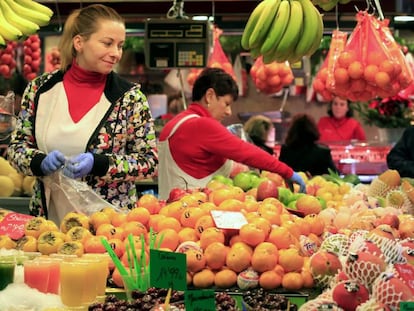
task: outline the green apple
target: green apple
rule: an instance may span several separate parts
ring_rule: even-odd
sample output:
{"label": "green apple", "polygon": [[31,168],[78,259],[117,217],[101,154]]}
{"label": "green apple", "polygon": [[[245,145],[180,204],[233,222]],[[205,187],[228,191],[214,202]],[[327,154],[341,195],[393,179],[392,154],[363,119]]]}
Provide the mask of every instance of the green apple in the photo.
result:
{"label": "green apple", "polygon": [[266,180],[266,178],[258,176],[254,174],[252,174],[251,177],[251,182],[252,188],[257,188],[261,182]]}
{"label": "green apple", "polygon": [[291,199],[291,197],[293,194],[293,192],[289,189],[285,187],[278,187],[278,200],[282,202],[283,204],[287,205]]}
{"label": "green apple", "polygon": [[287,203],[288,205],[291,201],[295,201],[301,197],[305,195],[305,193],[292,193],[291,197],[290,197],[288,202]]}
{"label": "green apple", "polygon": [[233,179],[233,185],[239,187],[245,191],[247,191],[252,188],[252,174],[247,172],[239,172]]}
{"label": "green apple", "polygon": [[230,178],[221,174],[216,174],[218,175],[214,175],[212,179],[215,180],[219,181],[224,184],[227,185],[233,185],[233,180]]}
{"label": "green apple", "polygon": [[298,201],[294,200],[292,201],[290,201],[287,206],[288,208],[293,210],[297,210],[296,203]]}

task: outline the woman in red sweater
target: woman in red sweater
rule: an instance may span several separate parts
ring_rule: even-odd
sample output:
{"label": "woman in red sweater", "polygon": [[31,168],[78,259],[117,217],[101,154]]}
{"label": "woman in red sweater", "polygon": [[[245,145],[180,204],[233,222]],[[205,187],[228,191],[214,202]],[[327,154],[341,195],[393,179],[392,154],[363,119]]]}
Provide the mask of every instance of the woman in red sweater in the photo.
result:
{"label": "woman in red sweater", "polygon": [[353,118],[353,112],[349,105],[348,100],[339,97],[335,97],[329,106],[328,111],[329,116],[321,117],[318,123],[318,128],[320,135],[320,141],[326,143],[333,142],[357,140],[362,141],[366,141],[366,136],[364,130],[359,122]]}

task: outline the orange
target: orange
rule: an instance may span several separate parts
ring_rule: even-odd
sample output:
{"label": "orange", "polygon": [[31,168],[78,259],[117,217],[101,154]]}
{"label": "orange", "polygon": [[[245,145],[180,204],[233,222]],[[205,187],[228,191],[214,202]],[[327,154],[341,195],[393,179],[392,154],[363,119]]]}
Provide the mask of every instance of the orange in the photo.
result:
{"label": "orange", "polygon": [[254,225],[262,230],[265,234],[265,240],[269,235],[271,231],[272,227],[272,226],[269,220],[263,217],[259,217],[256,217],[251,220],[250,223],[254,224]]}
{"label": "orange", "polygon": [[137,221],[130,221],[128,222],[123,224],[121,228],[125,229],[124,230],[124,235],[126,239],[130,233],[131,234],[134,236],[140,237],[142,234],[146,240],[148,232],[147,229],[141,222]]}
{"label": "orange", "polygon": [[347,70],[348,72],[349,77],[353,79],[358,79],[362,77],[364,73],[364,68],[361,63],[362,62],[357,61],[353,61],[349,66]]}
{"label": "orange", "polygon": [[198,201],[198,205],[202,204],[203,203],[208,201],[208,194],[206,192],[202,191],[195,191],[190,195]]}
{"label": "orange", "polygon": [[188,195],[184,195],[179,201],[185,206],[183,207],[194,207],[198,206],[203,202],[199,201],[199,197],[192,194],[186,194]]}
{"label": "orange", "polygon": [[176,218],[167,216],[167,217],[164,218],[159,220],[158,223],[158,230],[161,231],[168,228],[175,230],[177,232],[179,232],[181,229],[181,224]]}
{"label": "orange", "polygon": [[221,242],[214,242],[207,246],[208,247],[204,250],[204,254],[206,261],[206,265],[212,269],[215,270],[220,269],[225,265],[226,261],[226,257],[229,250],[230,249]]}
{"label": "orange", "polygon": [[198,235],[200,238],[201,233],[206,229],[210,227],[215,227],[215,224],[213,219],[211,215],[206,215],[202,216],[196,221],[194,229],[196,229]]}
{"label": "orange", "polygon": [[186,208],[186,206],[183,202],[179,201],[175,201],[170,203],[162,209],[167,208],[167,211],[166,216],[176,218],[174,219],[180,220],[181,216],[183,212]]}
{"label": "orange", "polygon": [[158,213],[161,208],[160,202],[159,201],[155,195],[151,194],[145,194],[141,196],[136,203],[136,207],[141,207],[146,208],[149,212],[150,214],[154,214]]}
{"label": "orange", "polygon": [[337,61],[340,66],[347,69],[351,63],[353,63],[356,59],[356,53],[353,51],[342,51],[338,57]]}
{"label": "orange", "polygon": [[251,252],[250,252],[246,249],[242,247],[236,247],[233,245],[228,252],[226,258],[226,266],[230,269],[238,273],[248,268],[251,264],[251,256],[252,258]]}
{"label": "orange", "polygon": [[375,76],[375,83],[381,88],[386,88],[390,83],[391,79],[388,73],[381,71],[379,71]]}
{"label": "orange", "polygon": [[211,210],[213,210],[217,208],[215,204],[211,202],[205,202],[201,204],[200,203],[199,207],[202,211],[202,214],[205,215],[209,214]]}
{"label": "orange", "polygon": [[215,242],[219,242],[224,243],[225,241],[225,235],[223,231],[222,230],[215,227],[211,227],[204,229],[201,233],[199,237],[201,249],[205,250],[211,243]]}
{"label": "orange", "polygon": [[[260,203],[254,200],[248,200],[248,197],[246,197],[246,199],[243,210],[241,210],[247,213],[254,212],[256,212],[257,211],[260,204]],[[255,189],[257,189],[256,187]]]}
{"label": "orange", "polygon": [[113,216],[111,220],[111,224],[115,226],[115,227],[119,227],[127,221],[126,219],[127,215],[124,213],[117,213],[117,214]]}
{"label": "orange", "polygon": [[370,82],[374,82],[375,80],[375,76],[379,70],[377,65],[371,64],[367,66],[366,66],[364,70],[364,77],[366,81]]}
{"label": "orange", "polygon": [[174,252],[177,247],[179,242],[179,236],[177,232],[173,229],[169,228],[165,228],[167,229],[160,230],[156,236],[155,246],[159,246],[158,245],[162,248],[167,248]]}
{"label": "orange", "polygon": [[206,264],[206,259],[202,251],[194,249],[188,249],[185,253],[186,257],[187,267],[187,271],[194,273],[200,271],[205,268]]}
{"label": "orange", "polygon": [[101,239],[109,240],[104,236],[89,236],[84,242],[84,247],[85,253],[104,253],[107,251],[106,250],[101,241]]}
{"label": "orange", "polygon": [[287,290],[298,290],[302,288],[303,286],[303,279],[301,273],[297,272],[288,272],[284,274],[282,278],[282,287]]}
{"label": "orange", "polygon": [[229,241],[229,246],[233,246],[235,244],[239,242],[241,242],[241,238],[240,235],[236,234],[232,236]]}
{"label": "orange", "polygon": [[153,230],[153,231],[158,232],[158,222],[162,219],[166,217],[165,215],[155,214],[153,215],[151,215],[148,224],[148,231],[151,227]]}
{"label": "orange", "polygon": [[301,234],[301,230],[299,225],[295,222],[290,220],[288,220],[283,223],[283,227],[287,228],[292,235],[299,240]]}
{"label": "orange", "polygon": [[118,238],[122,240],[124,239],[124,229],[121,227],[115,227],[114,225],[106,223],[102,224],[97,228],[97,229],[95,233],[96,236],[104,236],[108,238],[109,239],[114,238]]}
{"label": "orange", "polygon": [[231,188],[217,188],[219,189],[215,189],[210,193],[209,197],[209,201],[213,203],[217,206],[218,206],[224,201],[232,197],[232,190],[229,189]]}
{"label": "orange", "polygon": [[305,215],[304,219],[310,226],[310,233],[312,233],[318,236],[321,236],[325,231],[325,223],[323,219],[316,214]]}
{"label": "orange", "polygon": [[109,207],[104,207],[101,211],[105,213],[109,216],[109,217],[112,222],[113,217],[117,214],[119,213],[113,208]]}
{"label": "orange", "polygon": [[353,91],[357,92],[361,92],[365,90],[367,84],[365,80],[362,78],[358,79],[356,79],[352,80],[350,87]]}
{"label": "orange", "polygon": [[226,185],[220,181],[215,179],[213,179],[209,181],[206,186],[207,189],[213,190],[221,188],[227,188],[230,186]]}
{"label": "orange", "polygon": [[348,82],[349,81],[349,77],[347,69],[340,67],[339,67],[334,70],[334,75],[335,83],[342,84],[344,84]]}
{"label": "orange", "polygon": [[264,68],[266,75],[270,76],[274,76],[279,74],[279,69],[280,67],[278,63],[277,62],[273,62],[264,66]]}
{"label": "orange", "polygon": [[279,250],[288,248],[292,245],[297,245],[298,243],[298,239],[292,235],[288,229],[284,227],[276,227],[274,228],[273,228],[267,240],[268,241],[276,245],[276,246]]}
{"label": "orange", "polygon": [[264,242],[266,237],[266,234],[264,230],[253,223],[248,223],[244,225],[239,229],[239,235],[242,241],[251,246],[254,247],[260,243]]}
{"label": "orange", "polygon": [[234,186],[230,188],[231,194],[231,198],[238,200],[242,202],[244,202],[246,198],[246,194],[242,188],[240,187]]}
{"label": "orange", "polygon": [[102,224],[110,224],[111,222],[110,216],[106,213],[102,211],[92,213],[89,217],[89,221],[93,227],[94,230],[96,231],[98,227]]}
{"label": "orange", "polygon": [[301,235],[303,235],[308,236],[310,232],[311,228],[309,222],[305,221],[304,218],[298,217],[293,221],[299,226],[299,227]]}
{"label": "orange", "polygon": [[258,215],[268,220],[271,224],[272,225],[280,225],[281,223],[281,215],[280,213],[273,210],[263,210],[260,212],[258,212]]}
{"label": "orange", "polygon": [[282,282],[282,276],[277,273],[273,270],[269,270],[271,271],[266,271],[260,274],[259,279],[259,286],[266,290],[272,290],[277,288],[281,286]]}
{"label": "orange", "polygon": [[196,230],[193,228],[188,227],[184,227],[178,232],[179,238],[179,243],[182,243],[187,241],[191,241],[196,242],[199,240]]}
{"label": "orange", "polygon": [[121,276],[120,272],[117,267],[112,272],[111,278],[113,282],[116,286],[120,288],[124,288],[124,285],[123,280]]}
{"label": "orange", "polygon": [[237,274],[232,270],[228,269],[224,269],[217,272],[216,272],[214,280],[214,285],[219,288],[226,289],[230,288],[236,285],[237,281]]}
{"label": "orange", "polygon": [[130,209],[126,216],[126,221],[130,222],[133,221],[137,221],[144,225],[145,226],[147,225],[150,217],[150,213],[148,209],[141,207],[136,207],[134,208]]}
{"label": "orange", "polygon": [[304,269],[301,272],[301,274],[303,282],[303,287],[306,288],[314,288],[315,283],[313,277],[312,272],[311,274],[310,270]]}
{"label": "orange", "polygon": [[244,208],[245,204],[241,201],[233,198],[228,198],[230,199],[226,199],[220,203],[217,207],[218,210],[229,211],[239,211]]}
{"label": "orange", "polygon": [[192,282],[195,288],[210,288],[213,286],[215,278],[215,274],[209,269],[204,269],[199,272],[195,273],[192,278]]}
{"label": "orange", "polygon": [[125,245],[123,241],[121,239],[117,238],[112,238],[107,240],[113,251],[114,251],[118,258],[121,258],[125,251]]}
{"label": "orange", "polygon": [[204,214],[203,210],[199,207],[186,207],[181,214],[180,218],[180,222],[183,227],[189,227],[194,228],[195,226],[196,221]]}
{"label": "orange", "polygon": [[391,61],[387,59],[386,59],[382,61],[379,66],[379,71],[382,71],[386,73],[391,77],[395,76],[394,75],[394,62]]}
{"label": "orange", "polygon": [[[280,213],[284,211],[284,205],[281,201],[276,198],[272,197],[267,197],[269,198],[265,198],[262,202],[262,205],[267,207]],[[273,205],[273,207],[268,207],[267,203]]]}
{"label": "orange", "polygon": [[294,248],[291,248],[287,249],[283,249],[279,250],[279,255],[278,262],[283,268],[285,272],[301,271],[302,268],[304,264],[304,257],[299,253],[298,249]]}
{"label": "orange", "polygon": [[260,250],[255,249],[252,256],[251,261],[251,265],[253,269],[257,272],[261,273],[267,271],[272,270],[276,267],[278,259],[277,255],[273,253],[267,252],[267,251],[263,249],[258,249]]}
{"label": "orange", "polygon": [[[129,267],[128,254],[126,249],[121,258],[121,261],[125,267]],[[140,264],[141,260],[142,249],[137,247],[135,249],[136,257],[137,255],[138,264]],[[145,260],[145,263],[147,266],[149,262],[149,255],[148,253],[144,251],[144,256],[143,260]],[[134,262],[133,257],[130,257],[132,267],[134,267]],[[144,262],[142,262],[142,266],[143,264]]]}

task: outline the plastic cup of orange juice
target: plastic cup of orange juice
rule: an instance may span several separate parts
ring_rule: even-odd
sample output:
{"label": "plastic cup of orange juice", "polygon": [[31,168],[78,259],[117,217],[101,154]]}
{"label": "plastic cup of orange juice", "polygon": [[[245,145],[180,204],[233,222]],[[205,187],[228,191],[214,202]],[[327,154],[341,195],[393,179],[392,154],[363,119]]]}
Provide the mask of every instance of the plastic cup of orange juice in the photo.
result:
{"label": "plastic cup of orange juice", "polygon": [[96,292],[97,295],[96,298],[97,301],[103,301],[105,297],[107,284],[107,279],[109,275],[109,270],[110,256],[107,254],[101,253],[103,254],[93,253],[87,253],[82,256],[81,259],[91,259],[96,260],[92,264],[95,266],[96,270],[95,278]]}
{"label": "plastic cup of orange juice", "polygon": [[70,261],[62,260],[60,267],[60,296],[63,304],[70,310],[85,310],[85,306],[83,296],[84,291],[89,284],[87,283],[87,279],[92,277],[88,273],[89,265],[87,262],[83,262],[79,260],[68,260]]}
{"label": "plastic cup of orange juice", "polygon": [[24,283],[30,287],[39,290],[40,292],[47,293],[49,278],[49,267],[50,263],[45,260],[39,260],[33,259],[35,260],[28,260],[23,263],[24,269]]}

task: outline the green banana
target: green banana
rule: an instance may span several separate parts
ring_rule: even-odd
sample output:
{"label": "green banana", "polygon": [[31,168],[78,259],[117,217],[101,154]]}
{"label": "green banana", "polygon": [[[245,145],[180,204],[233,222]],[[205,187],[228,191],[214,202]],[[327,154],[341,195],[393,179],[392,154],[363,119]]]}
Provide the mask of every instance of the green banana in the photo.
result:
{"label": "green banana", "polygon": [[260,18],[260,15],[264,12],[262,11],[266,8],[266,4],[264,0],[255,7],[253,11],[250,15],[248,20],[245,26],[241,39],[241,45],[243,49],[248,50],[250,49],[249,40],[252,33]]}
{"label": "green banana", "polygon": [[332,0],[332,1],[325,3],[321,2],[317,5],[320,7],[325,11],[330,11],[336,7],[338,3],[336,0]]}
{"label": "green banana", "polygon": [[314,44],[315,40],[320,41],[322,37],[323,33],[323,27],[321,28],[319,27],[320,25],[318,21],[320,14],[315,8],[310,0],[298,0],[302,7],[303,15],[303,29],[300,40],[298,42],[295,49],[295,54],[297,57],[301,57],[305,55],[309,56],[310,49]]}
{"label": "green banana", "polygon": [[23,18],[11,9],[9,5],[8,5],[6,1],[2,0],[1,2],[0,0],[0,7],[6,20],[11,24],[20,30],[23,34],[24,35],[30,35],[35,33],[40,29],[39,25],[36,24],[30,21]]}
{"label": "green banana", "polygon": [[260,51],[264,56],[273,50],[279,43],[285,31],[289,21],[290,13],[290,5],[289,0],[282,0],[280,4],[276,15],[275,16],[268,34],[264,42],[261,47]]}
{"label": "green banana", "polygon": [[322,13],[321,15],[319,11],[315,6],[314,9],[317,12],[315,13],[317,16],[317,26],[318,32],[320,28],[320,31],[319,36],[315,37],[313,44],[306,55],[309,56],[313,55],[316,51],[320,47],[323,36],[324,27]]}
{"label": "green banana", "polygon": [[29,0],[14,0],[14,1],[23,6],[31,10],[32,10],[43,13],[44,14],[50,17],[52,17],[54,13],[53,11],[46,6],[39,3],[35,1]]}
{"label": "green banana", "polygon": [[19,40],[23,35],[23,33],[17,28],[8,22],[5,17],[2,10],[0,8],[0,36],[2,36],[5,40],[14,41]]}
{"label": "green banana", "polygon": [[295,0],[290,0],[290,15],[289,22],[285,31],[276,49],[274,54],[276,62],[281,62],[286,61],[289,57],[294,51],[303,29],[303,13],[301,4]]}
{"label": "green banana", "polygon": [[2,48],[6,47],[7,44],[4,38],[2,38],[4,37],[0,35],[0,48]]}
{"label": "green banana", "polygon": [[48,24],[50,20],[49,16],[39,11],[33,10],[21,5],[13,0],[4,0],[2,1],[6,1],[10,8],[17,14],[23,18],[24,18],[40,26],[44,26]]}
{"label": "green banana", "polygon": [[266,1],[266,6],[263,12],[260,16],[259,20],[256,24],[252,33],[249,39],[249,44],[250,48],[260,48],[264,41],[267,35],[275,15],[277,14],[278,8],[282,0],[263,0]]}

